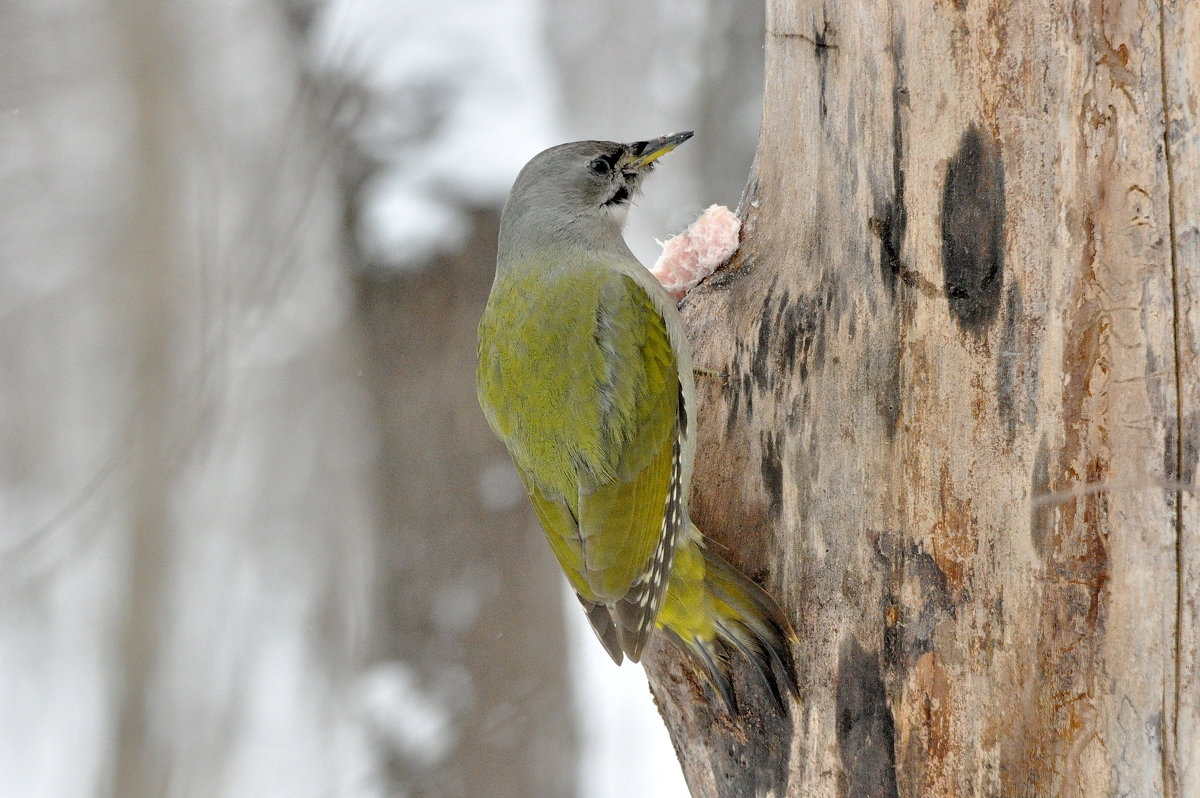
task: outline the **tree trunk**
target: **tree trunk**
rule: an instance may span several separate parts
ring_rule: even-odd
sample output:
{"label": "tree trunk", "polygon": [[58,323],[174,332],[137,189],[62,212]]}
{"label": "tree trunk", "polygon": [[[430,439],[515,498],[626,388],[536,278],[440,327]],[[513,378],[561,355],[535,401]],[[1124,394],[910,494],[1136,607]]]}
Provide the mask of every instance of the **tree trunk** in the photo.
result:
{"label": "tree trunk", "polygon": [[776,0],[768,4],[764,122],[757,157],[741,207],[744,240],[735,261],[687,298],[684,310],[699,366],[728,376],[700,381],[700,438],[692,512],[698,524],[784,603],[797,629],[802,698],[786,719],[776,715],[752,678],[738,679],[745,714],[728,720],[679,657],[660,643],[647,661],[653,687],[695,795],[995,796],[1200,795],[1200,752],[1197,618],[1200,590],[1200,509],[1194,491],[1200,392],[1200,8],[1180,2],[837,4]]}

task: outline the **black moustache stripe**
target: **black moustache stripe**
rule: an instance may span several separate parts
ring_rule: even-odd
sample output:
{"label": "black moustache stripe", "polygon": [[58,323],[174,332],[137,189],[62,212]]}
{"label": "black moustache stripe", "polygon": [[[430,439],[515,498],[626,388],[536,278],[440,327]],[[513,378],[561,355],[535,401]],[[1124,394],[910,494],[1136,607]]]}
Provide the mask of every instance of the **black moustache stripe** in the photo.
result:
{"label": "black moustache stripe", "polygon": [[626,203],[629,199],[629,192],[625,186],[620,186],[610,199],[604,203],[608,206]]}

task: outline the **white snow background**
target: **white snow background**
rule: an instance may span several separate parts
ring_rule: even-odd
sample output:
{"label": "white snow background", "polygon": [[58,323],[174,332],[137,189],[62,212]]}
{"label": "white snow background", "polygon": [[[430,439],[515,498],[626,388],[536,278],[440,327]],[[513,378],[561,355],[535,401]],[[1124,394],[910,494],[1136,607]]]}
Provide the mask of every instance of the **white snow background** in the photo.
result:
{"label": "white snow background", "polygon": [[380,164],[362,187],[359,241],[371,262],[399,268],[421,268],[438,254],[464,247],[468,226],[467,209],[501,204],[518,170],[532,154],[561,140],[548,59],[539,41],[540,3],[536,0],[462,0],[452,3],[381,0],[330,0],[320,9],[311,37],[314,70],[360,88],[366,103],[350,107],[352,136],[360,149]]}

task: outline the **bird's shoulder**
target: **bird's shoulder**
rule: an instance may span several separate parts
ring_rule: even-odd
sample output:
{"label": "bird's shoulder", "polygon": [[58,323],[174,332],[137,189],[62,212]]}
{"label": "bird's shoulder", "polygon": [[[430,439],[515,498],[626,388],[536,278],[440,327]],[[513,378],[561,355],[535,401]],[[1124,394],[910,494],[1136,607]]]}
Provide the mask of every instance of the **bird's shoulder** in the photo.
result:
{"label": "bird's shoulder", "polygon": [[649,454],[628,449],[641,447],[635,430],[655,427],[657,441],[672,427],[678,393],[678,356],[659,303],[643,282],[654,278],[635,260],[591,253],[560,253],[554,256],[531,253],[524,263],[503,265],[480,326],[478,384],[479,400],[492,427],[517,455],[583,464],[597,479],[609,479]]}
{"label": "bird's shoulder", "polygon": [[513,345],[523,348],[532,340],[546,335],[557,336],[553,341],[570,347],[572,335],[585,332],[590,322],[635,322],[646,314],[663,316],[663,306],[671,301],[649,272],[633,257],[612,253],[567,249],[562,251],[534,250],[501,263],[480,326],[480,345],[492,349]]}

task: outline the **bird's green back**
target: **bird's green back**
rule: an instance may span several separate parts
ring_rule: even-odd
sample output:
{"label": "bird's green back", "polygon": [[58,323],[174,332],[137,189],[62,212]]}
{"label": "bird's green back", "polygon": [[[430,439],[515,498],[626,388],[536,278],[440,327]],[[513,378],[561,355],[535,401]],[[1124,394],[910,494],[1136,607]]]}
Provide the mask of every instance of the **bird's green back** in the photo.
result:
{"label": "bird's green back", "polygon": [[623,597],[645,572],[661,536],[681,407],[679,364],[662,314],[633,269],[644,270],[636,261],[578,250],[534,250],[503,265],[480,325],[479,401],[493,430],[509,448],[554,551],[577,593],[586,601],[613,602]]}

